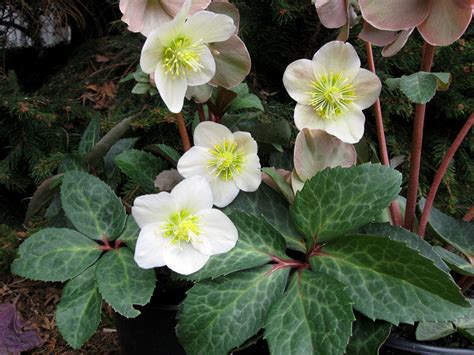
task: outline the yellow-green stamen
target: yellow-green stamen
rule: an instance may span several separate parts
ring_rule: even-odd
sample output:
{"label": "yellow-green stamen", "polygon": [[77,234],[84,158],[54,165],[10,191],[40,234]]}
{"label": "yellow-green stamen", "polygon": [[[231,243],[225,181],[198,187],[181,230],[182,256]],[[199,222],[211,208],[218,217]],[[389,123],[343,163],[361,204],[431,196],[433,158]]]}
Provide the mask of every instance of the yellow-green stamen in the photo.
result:
{"label": "yellow-green stamen", "polygon": [[164,226],[164,237],[171,239],[171,243],[175,244],[182,242],[191,242],[192,236],[197,236],[200,234],[199,223],[199,217],[192,215],[189,211],[185,210],[180,210],[180,211],[173,213],[168,219]]}
{"label": "yellow-green stamen", "polygon": [[201,56],[204,46],[202,42],[192,42],[188,37],[180,37],[173,40],[169,46],[164,49],[163,54],[163,67],[166,73],[170,75],[173,79],[180,78],[184,78],[186,71],[190,70],[196,72],[201,71],[204,67],[201,62]]}
{"label": "yellow-green stamen", "polygon": [[237,148],[237,144],[233,142],[229,142],[228,140],[224,140],[223,144],[215,145],[213,149],[210,149],[210,152],[213,157],[208,163],[209,166],[221,180],[227,181],[232,180],[235,175],[240,173],[244,162],[244,154]]}
{"label": "yellow-green stamen", "polygon": [[342,73],[335,74],[331,72],[331,73],[322,75],[321,77],[312,82],[310,91],[311,97],[310,103],[314,110],[324,119],[332,119],[343,113],[349,109],[349,106],[355,98],[355,91],[352,84]]}

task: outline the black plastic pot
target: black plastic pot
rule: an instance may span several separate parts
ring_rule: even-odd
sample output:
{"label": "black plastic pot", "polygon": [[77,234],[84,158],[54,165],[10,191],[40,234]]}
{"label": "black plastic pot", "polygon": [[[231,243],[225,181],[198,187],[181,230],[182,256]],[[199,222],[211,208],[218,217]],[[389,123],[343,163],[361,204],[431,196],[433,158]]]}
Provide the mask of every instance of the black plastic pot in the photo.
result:
{"label": "black plastic pot", "polygon": [[383,346],[386,348],[396,349],[398,351],[402,351],[403,353],[397,351],[397,354],[428,354],[432,355],[436,354],[457,355],[474,355],[474,349],[467,349],[445,348],[433,346],[426,345],[421,343],[409,341],[395,336],[390,336]]}

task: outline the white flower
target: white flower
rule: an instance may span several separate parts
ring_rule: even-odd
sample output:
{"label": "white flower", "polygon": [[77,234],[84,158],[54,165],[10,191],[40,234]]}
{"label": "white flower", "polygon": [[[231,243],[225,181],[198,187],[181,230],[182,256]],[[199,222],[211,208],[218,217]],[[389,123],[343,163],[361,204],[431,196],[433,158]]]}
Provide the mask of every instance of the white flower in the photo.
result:
{"label": "white flower", "polygon": [[141,229],[137,242],[135,252],[135,260],[140,267],[145,269],[167,265],[172,270],[180,274],[187,275],[199,270],[204,266],[211,256],[227,252],[235,246],[238,238],[237,230],[229,218],[222,212],[213,208],[213,195],[210,185],[204,178],[197,176],[185,180],[176,185],[171,193],[163,192],[157,194],[140,196],[135,200],[132,209],[132,215]]}
{"label": "white flower", "polygon": [[177,170],[184,178],[198,175],[203,176],[210,182],[214,196],[214,204],[219,207],[225,207],[233,201],[241,190],[248,192],[252,192],[257,190],[261,182],[260,162],[257,153],[257,144],[248,132],[238,132],[232,133],[227,127],[210,121],[199,123],[194,132],[194,147],[184,154],[178,162]]}
{"label": "white flower", "polygon": [[323,130],[346,143],[356,143],[363,137],[365,118],[362,110],[372,106],[379,96],[381,89],[381,83],[377,76],[370,71],[360,68],[360,60],[354,48],[350,44],[332,40],[317,51],[312,60],[302,59],[294,62],[288,66],[284,74],[283,81],[288,93],[297,103],[294,114],[295,124],[300,131],[304,128]]}
{"label": "white flower", "polygon": [[208,83],[214,76],[216,72],[216,62],[208,47],[210,43],[227,41],[234,33],[236,28],[231,17],[206,11],[200,11],[186,18],[192,2],[187,0],[180,11],[172,21],[160,26],[149,34],[141,53],[140,64],[143,71],[149,74],[153,74],[158,91],[170,111],[177,113],[182,110],[184,99],[188,86],[196,86]]}

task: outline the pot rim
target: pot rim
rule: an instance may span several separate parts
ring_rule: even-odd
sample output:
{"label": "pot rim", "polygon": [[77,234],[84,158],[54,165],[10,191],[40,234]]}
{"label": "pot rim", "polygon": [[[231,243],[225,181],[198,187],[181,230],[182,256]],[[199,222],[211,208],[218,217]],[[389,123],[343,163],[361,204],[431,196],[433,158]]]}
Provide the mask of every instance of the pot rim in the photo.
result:
{"label": "pot rim", "polygon": [[474,355],[474,349],[454,348],[447,348],[427,345],[417,342],[410,341],[396,336],[391,335],[387,340],[384,345],[396,349],[418,354],[439,354],[462,355]]}

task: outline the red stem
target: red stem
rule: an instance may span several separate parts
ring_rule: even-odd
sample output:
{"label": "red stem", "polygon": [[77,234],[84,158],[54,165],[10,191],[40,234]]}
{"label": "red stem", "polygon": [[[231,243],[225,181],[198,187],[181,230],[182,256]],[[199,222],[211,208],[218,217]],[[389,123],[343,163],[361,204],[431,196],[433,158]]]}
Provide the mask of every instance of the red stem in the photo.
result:
{"label": "red stem", "polygon": [[474,206],[470,208],[470,209],[463,218],[463,221],[470,222],[473,220],[474,216]]}
{"label": "red stem", "polygon": [[474,112],[466,122],[461,130],[458,134],[452,145],[446,154],[436,174],[428,195],[426,201],[421,217],[418,231],[418,235],[423,238],[425,234],[430,212],[439,187],[447,170],[452,159],[459,147],[474,124]]}
{"label": "red stem", "polygon": [[[388,151],[386,141],[384,130],[383,117],[380,99],[377,99],[374,105],[375,114],[376,120],[376,128],[379,145],[380,153],[380,157],[383,164],[387,166],[390,166]],[[398,202],[394,201],[391,205],[390,208],[392,220],[394,225],[398,226],[402,224],[402,218]],[[370,71],[376,74],[375,64],[373,55],[372,46],[370,42],[366,42],[365,47],[366,45],[367,58],[368,64]]]}
{"label": "red stem", "polygon": [[305,268],[309,267],[309,265],[300,261],[289,259],[287,260],[281,259],[275,256],[271,256],[271,260],[277,263],[272,267],[272,271],[275,271],[281,269],[290,267],[291,268],[296,268],[298,269]]}
{"label": "red stem", "polygon": [[[419,177],[421,160],[424,124],[426,108],[426,104],[416,104],[413,134],[410,158],[410,167],[408,187],[407,198],[407,203],[405,215],[405,228],[413,231],[418,194]],[[420,71],[430,72],[432,67],[435,50],[435,47],[425,42],[421,67]]]}
{"label": "red stem", "polygon": [[204,111],[203,104],[199,103],[197,105],[198,115],[199,113],[199,118],[200,122],[202,122],[206,121],[205,113]]}
{"label": "red stem", "polygon": [[188,133],[186,127],[184,119],[182,112],[180,112],[176,114],[176,115],[178,127],[182,142],[184,151],[188,151],[191,147],[191,145]]}

